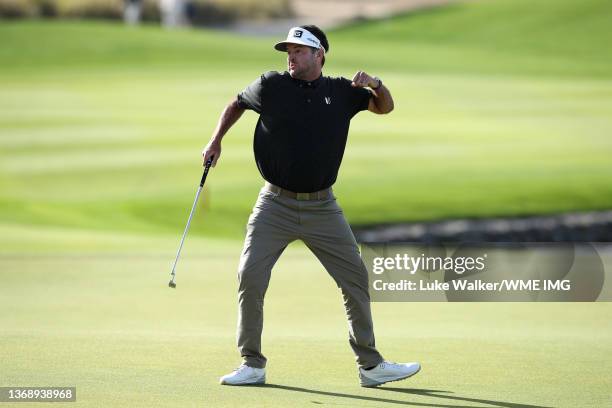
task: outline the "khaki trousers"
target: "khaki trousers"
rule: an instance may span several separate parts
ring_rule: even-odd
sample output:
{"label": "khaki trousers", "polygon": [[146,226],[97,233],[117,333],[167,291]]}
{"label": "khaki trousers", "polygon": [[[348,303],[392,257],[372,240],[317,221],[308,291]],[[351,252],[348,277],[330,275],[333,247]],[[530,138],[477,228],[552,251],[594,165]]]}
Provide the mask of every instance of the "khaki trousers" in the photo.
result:
{"label": "khaki trousers", "polygon": [[360,367],[370,367],[378,364],[384,360],[375,347],[375,342],[368,289],[368,275],[353,234],[334,196],[323,200],[299,200],[283,196],[263,188],[249,218],[244,246],[241,256],[238,275],[239,285],[239,310],[237,336],[237,346],[245,364],[257,368],[264,368],[267,360],[261,351],[264,297],[269,283],[272,268],[289,243],[298,239],[303,241],[319,260],[341,289],[349,325],[349,341]]}

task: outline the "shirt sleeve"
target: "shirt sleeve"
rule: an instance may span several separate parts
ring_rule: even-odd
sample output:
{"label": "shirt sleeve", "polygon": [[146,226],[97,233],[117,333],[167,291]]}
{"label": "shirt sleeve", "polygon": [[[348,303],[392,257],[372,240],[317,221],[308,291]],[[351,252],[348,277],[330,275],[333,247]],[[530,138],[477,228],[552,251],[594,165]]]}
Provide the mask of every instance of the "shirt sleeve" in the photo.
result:
{"label": "shirt sleeve", "polygon": [[370,98],[372,97],[372,93],[369,89],[351,86],[348,80],[348,87],[350,110],[353,116],[359,112],[368,109]]}
{"label": "shirt sleeve", "polygon": [[262,96],[265,78],[263,74],[259,78],[254,81],[249,85],[242,91],[237,95],[238,101],[239,106],[245,109],[250,109],[260,114],[262,110]]}

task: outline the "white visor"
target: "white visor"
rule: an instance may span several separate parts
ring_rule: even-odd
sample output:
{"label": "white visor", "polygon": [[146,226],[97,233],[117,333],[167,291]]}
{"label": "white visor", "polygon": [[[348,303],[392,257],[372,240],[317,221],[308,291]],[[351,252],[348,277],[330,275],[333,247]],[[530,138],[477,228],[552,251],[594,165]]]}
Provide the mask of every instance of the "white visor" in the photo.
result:
{"label": "white visor", "polygon": [[277,43],[274,47],[276,50],[285,52],[287,49],[287,44],[297,44],[312,47],[317,49],[322,48],[320,42],[312,33],[305,29],[300,27],[294,27],[290,29],[290,30],[285,41]]}

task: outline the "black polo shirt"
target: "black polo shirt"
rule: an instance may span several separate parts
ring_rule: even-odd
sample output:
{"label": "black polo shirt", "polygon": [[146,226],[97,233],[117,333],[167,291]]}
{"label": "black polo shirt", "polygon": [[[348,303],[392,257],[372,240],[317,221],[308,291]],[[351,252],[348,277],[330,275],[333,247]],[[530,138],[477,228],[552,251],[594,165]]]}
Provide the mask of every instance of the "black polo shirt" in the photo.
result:
{"label": "black polo shirt", "polygon": [[254,142],[255,159],[261,174],[265,180],[282,188],[295,192],[312,192],[321,190],[332,186],[336,180],[346,143],[351,118],[360,111],[368,108],[371,92],[364,88],[351,87],[351,81],[345,78],[335,78],[322,76],[310,82],[292,78],[288,72],[281,73],[272,71],[262,75],[238,95],[239,106],[253,110],[260,115],[255,129]]}

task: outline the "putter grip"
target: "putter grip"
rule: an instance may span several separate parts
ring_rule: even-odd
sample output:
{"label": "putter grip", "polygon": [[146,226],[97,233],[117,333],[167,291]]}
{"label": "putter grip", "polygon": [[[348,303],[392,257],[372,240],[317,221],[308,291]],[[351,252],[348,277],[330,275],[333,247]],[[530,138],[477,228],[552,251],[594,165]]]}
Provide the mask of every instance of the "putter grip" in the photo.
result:
{"label": "putter grip", "polygon": [[204,171],[201,179],[200,186],[201,187],[203,187],[204,184],[208,173],[213,161],[214,157],[215,156],[211,156],[206,162],[204,167]]}

